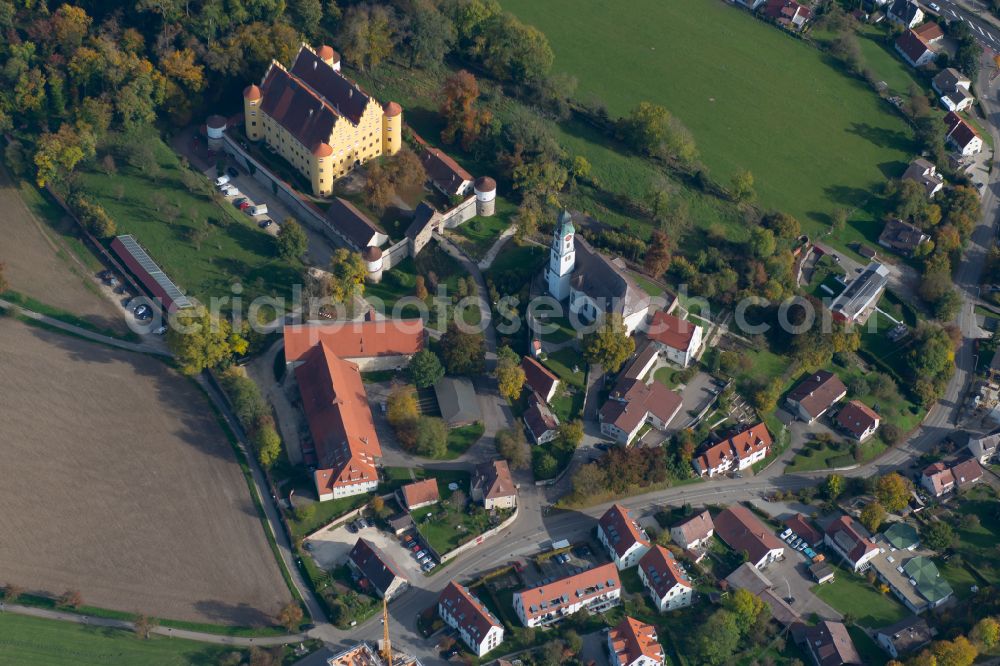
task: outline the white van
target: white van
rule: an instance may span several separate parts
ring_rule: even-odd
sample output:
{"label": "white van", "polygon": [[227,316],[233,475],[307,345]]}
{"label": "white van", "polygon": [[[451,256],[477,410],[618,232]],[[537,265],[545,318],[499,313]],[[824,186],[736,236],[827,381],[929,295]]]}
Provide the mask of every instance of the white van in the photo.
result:
{"label": "white van", "polygon": [[267,214],[268,210],[266,203],[249,206],[247,209],[247,211],[250,215],[255,216],[263,215]]}
{"label": "white van", "polygon": [[230,182],[231,179],[229,175],[225,174],[215,179],[215,185],[220,188]]}
{"label": "white van", "polygon": [[235,187],[229,184],[225,184],[221,190],[224,195],[231,197],[235,197],[240,195],[240,191]]}

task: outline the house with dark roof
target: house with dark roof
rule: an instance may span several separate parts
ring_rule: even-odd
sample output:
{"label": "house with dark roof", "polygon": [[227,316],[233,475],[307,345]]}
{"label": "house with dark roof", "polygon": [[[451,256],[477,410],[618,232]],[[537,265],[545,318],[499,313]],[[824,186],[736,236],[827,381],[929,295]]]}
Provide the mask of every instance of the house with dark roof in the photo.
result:
{"label": "house with dark roof", "polygon": [[862,324],[866,322],[875,309],[888,284],[889,270],[886,266],[878,262],[872,261],[863,269],[829,305],[830,312],[835,320],[846,323],[851,322]]}
{"label": "house with dark roof", "polygon": [[915,550],[919,544],[919,536],[917,530],[912,526],[904,522],[894,522],[883,531],[883,536],[890,545],[892,549],[899,550]]}
{"label": "house with dark roof", "polygon": [[475,469],[471,486],[471,496],[474,501],[482,502],[486,510],[499,509],[512,509],[516,507],[517,492],[506,460],[496,460],[478,465]]}
{"label": "house with dark roof", "polygon": [[545,403],[550,403],[555,396],[560,382],[559,378],[547,368],[534,358],[527,356],[521,359],[521,367],[525,374],[525,382],[529,389],[538,394]]}
{"label": "house with dark roof", "polygon": [[880,426],[880,417],[876,412],[859,400],[851,400],[840,409],[835,418],[837,426],[857,441],[862,442],[872,436]]}
{"label": "house with dark roof", "polygon": [[828,371],[821,370],[802,380],[786,397],[786,402],[793,414],[810,425],[823,415],[835,404],[846,396],[847,390],[842,381],[834,374]]}
{"label": "house with dark roof", "polygon": [[646,332],[648,338],[656,343],[661,352],[665,354],[668,360],[682,367],[688,367],[695,359],[702,346],[703,332],[702,327],[661,310],[654,313],[648,326]]}
{"label": "house with dark roof", "polygon": [[418,509],[438,503],[440,499],[438,484],[436,478],[429,478],[422,480],[407,484],[401,487],[398,492],[398,498],[401,504],[406,510],[411,512]]}
{"label": "house with dark roof", "polygon": [[455,160],[439,149],[427,146],[422,152],[420,158],[429,180],[433,186],[448,197],[457,196],[463,196],[469,193],[473,185],[473,176],[458,164]]}
{"label": "house with dark roof", "polygon": [[845,562],[850,565],[855,572],[863,571],[868,568],[872,559],[880,553],[879,548],[870,539],[859,523],[849,516],[844,515],[830,523],[825,532],[824,543],[841,556]]}
{"label": "house with dark roof", "polygon": [[907,63],[916,68],[921,67],[930,63],[936,58],[937,54],[928,43],[912,30],[908,30],[895,40],[895,49]]}
{"label": "house with dark roof", "polygon": [[709,447],[692,459],[692,464],[696,472],[702,476],[713,476],[733,470],[744,470],[761,461],[768,455],[773,441],[765,424],[762,422],[733,434],[723,441]]}
{"label": "house with dark roof", "polygon": [[975,100],[971,92],[971,80],[956,69],[950,67],[942,70],[935,76],[932,82],[932,88],[938,93],[941,104],[947,111],[960,112],[971,106]]}
{"label": "house with dark roof", "polygon": [[739,589],[745,589],[765,603],[772,617],[786,628],[791,627],[801,622],[801,617],[788,603],[783,596],[774,590],[772,582],[758,569],[748,562],[744,562],[728,575],[723,582],[724,588]]}
{"label": "house with dark roof", "polygon": [[327,45],[316,51],[302,43],[291,67],[287,68],[277,61],[272,61],[259,86],[253,83],[243,90],[244,128],[248,139],[255,142],[263,139],[269,148],[278,154],[310,182],[313,196],[327,196],[332,192],[334,180],[344,175],[351,169],[381,155],[394,155],[402,146],[402,110],[398,104],[391,102],[383,106],[340,72],[340,57]]}
{"label": "house with dark roof", "polygon": [[968,445],[969,453],[983,465],[989,464],[997,455],[1000,445],[1000,432],[977,438],[970,438]]}
{"label": "house with dark roof", "polygon": [[918,616],[914,615],[904,619],[891,626],[878,630],[875,635],[876,643],[889,654],[892,659],[898,660],[918,652],[931,642],[935,634],[926,621]]}
{"label": "house with dark roof", "polygon": [[813,626],[800,625],[799,630],[793,633],[797,642],[803,646],[815,666],[863,666],[864,663],[845,625],[839,622],[824,620]]}
{"label": "house with dark roof", "polygon": [[608,563],[514,593],[513,598],[513,607],[522,624],[527,627],[547,626],[584,609],[592,614],[601,613],[620,604],[622,586],[616,565]]}
{"label": "house with dark roof", "polygon": [[943,189],[944,183],[944,178],[938,173],[934,164],[922,157],[914,160],[909,164],[902,177],[902,180],[915,182],[923,187],[928,197],[932,199],[934,195]]}
{"label": "house with dark roof", "polygon": [[963,156],[970,156],[980,153],[983,148],[983,141],[978,131],[970,124],[953,111],[949,111],[944,120],[946,127],[946,143],[950,144]]}
{"label": "house with dark roof", "polygon": [[780,26],[792,31],[800,31],[812,17],[812,11],[807,7],[792,0],[766,0],[764,7],[764,15]]}
{"label": "house with dark roof", "polygon": [[463,641],[477,656],[481,657],[500,645],[504,638],[504,627],[500,622],[485,606],[482,602],[463,586],[452,580],[439,596],[438,603],[438,613],[444,623],[456,630]]}
{"label": "house with dark roof", "polygon": [[425,202],[421,202],[414,211],[411,222],[404,233],[408,243],[411,256],[416,257],[431,239],[434,233],[443,231],[444,218],[438,211]]}
{"label": "house with dark roof", "polygon": [[650,548],[650,541],[648,536],[628,509],[616,503],[603,514],[598,523],[597,535],[599,540],[606,548],[612,560],[620,571],[636,565],[639,560]]}
{"label": "house with dark roof", "polygon": [[611,657],[611,666],[662,666],[665,662],[665,653],[658,640],[656,629],[651,625],[644,623],[627,615],[616,627],[609,629],[607,637],[607,646],[608,652]]}
{"label": "house with dark roof", "polygon": [[983,479],[984,473],[982,467],[977,459],[972,458],[959,462],[952,467],[952,471],[957,489],[961,492],[966,490]]}
{"label": "house with dark roof", "polygon": [[690,605],[693,600],[693,585],[688,574],[670,551],[659,545],[653,545],[639,560],[639,577],[650,596],[655,607],[661,612],[671,611]]}
{"label": "house with dark roof", "polygon": [[710,513],[706,510],[671,527],[670,533],[672,541],[681,548],[687,550],[699,548],[709,540],[714,533],[714,523]]}
{"label": "house with dark roof", "polygon": [[924,19],[924,12],[917,4],[911,0],[894,0],[890,5],[886,13],[888,19],[892,22],[901,25],[905,28],[909,29],[921,23]]}
{"label": "house with dark roof", "polygon": [[543,444],[553,440],[558,436],[559,421],[542,399],[536,393],[532,392],[528,399],[528,406],[522,417],[529,435],[535,444]]}
{"label": "house with dark roof", "polygon": [[443,418],[450,428],[454,428],[468,425],[482,420],[482,415],[475,389],[470,379],[462,377],[443,377],[434,384],[433,388]]}
{"label": "house with dark roof", "polygon": [[784,545],[771,530],[764,525],[753,513],[743,506],[733,505],[717,515],[714,520],[716,534],[736,553],[746,554],[748,563],[758,569],[762,569],[776,560],[784,556]]}
{"label": "house with dark roof", "polygon": [[369,247],[380,247],[390,240],[388,235],[373,221],[350,202],[339,197],[334,197],[330,202],[324,217],[324,222],[327,228],[333,232],[350,247],[357,251],[361,251]]}
{"label": "house with dark roof", "polygon": [[409,584],[409,580],[402,571],[389,556],[372,543],[360,537],[348,555],[348,564],[351,569],[360,579],[365,580],[380,597],[389,600],[401,593]]}
{"label": "house with dark roof", "polygon": [[680,410],[682,405],[681,397],[661,383],[655,381],[648,385],[637,379],[623,379],[617,383],[599,413],[602,433],[627,446],[631,443],[643,425],[648,423],[659,430],[664,431]]}
{"label": "house with dark roof", "polygon": [[879,237],[878,244],[905,256],[912,256],[922,243],[929,241],[930,237],[924,233],[916,226],[895,218],[887,220]]}

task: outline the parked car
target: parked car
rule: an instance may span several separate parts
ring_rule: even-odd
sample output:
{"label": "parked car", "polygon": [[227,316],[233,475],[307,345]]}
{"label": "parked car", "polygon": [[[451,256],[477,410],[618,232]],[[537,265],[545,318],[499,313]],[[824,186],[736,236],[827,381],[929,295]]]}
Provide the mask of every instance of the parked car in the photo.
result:
{"label": "parked car", "polygon": [[252,205],[247,211],[250,215],[255,216],[264,215],[268,213],[268,208],[266,203]]}
{"label": "parked car", "polygon": [[141,304],[135,307],[134,313],[138,318],[146,314],[151,312],[150,307],[145,304]]}
{"label": "parked car", "polygon": [[167,327],[165,326],[161,326],[153,332],[157,335],[163,335],[167,332]]}
{"label": "parked car", "polygon": [[225,174],[218,177],[215,181],[215,185],[220,188],[225,185],[229,183],[231,179],[231,175]]}
{"label": "parked car", "polygon": [[779,538],[783,540],[787,538],[788,536],[792,534],[792,529],[790,528],[786,528],[781,534],[780,532]]}
{"label": "parked car", "polygon": [[265,229],[270,227],[273,223],[274,222],[270,219],[264,219],[259,222],[258,226]]}
{"label": "parked car", "polygon": [[430,571],[436,566],[433,562],[429,562],[427,563],[422,565],[421,568],[425,573]]}
{"label": "parked car", "polygon": [[351,533],[355,533],[358,531],[357,528],[353,522],[351,523],[350,523],[346,526],[348,531]]}
{"label": "parked car", "polygon": [[245,201],[237,206],[240,210],[244,211],[251,207],[252,206],[249,201],[243,200]]}
{"label": "parked car", "polygon": [[233,200],[233,205],[237,207],[244,203],[250,201],[245,197],[240,197]]}
{"label": "parked car", "polygon": [[417,552],[421,550],[421,548],[419,544],[415,543],[409,549],[413,552]]}
{"label": "parked car", "polygon": [[227,175],[231,178],[235,178],[239,176],[239,171],[234,167],[229,167],[226,171]]}
{"label": "parked car", "polygon": [[941,12],[940,6],[936,3],[932,2],[928,4],[928,6],[932,11],[939,13]]}

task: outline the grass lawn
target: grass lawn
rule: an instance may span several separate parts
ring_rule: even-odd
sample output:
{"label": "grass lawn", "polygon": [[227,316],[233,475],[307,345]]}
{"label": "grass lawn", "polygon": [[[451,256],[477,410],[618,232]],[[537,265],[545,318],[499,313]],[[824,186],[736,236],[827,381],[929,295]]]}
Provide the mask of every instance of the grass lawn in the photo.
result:
{"label": "grass lawn", "polygon": [[564,392],[553,400],[550,406],[554,414],[560,421],[560,423],[565,423],[579,418],[584,406],[584,393],[580,389],[571,393]]}
{"label": "grass lawn", "polygon": [[869,585],[865,579],[835,565],[836,576],[833,582],[815,586],[811,589],[815,595],[841,613],[853,615],[857,623],[870,628],[879,628],[897,622],[911,613],[890,594],[883,595]]}
{"label": "grass lawn", "polygon": [[937,564],[940,572],[954,591],[956,597],[961,601],[974,596],[970,588],[974,585],[978,585],[978,581],[968,569],[950,561]]}
{"label": "grass lawn", "polygon": [[294,512],[288,514],[288,524],[293,536],[304,536],[316,530],[342,515],[367,503],[372,497],[368,494],[363,494],[314,503],[315,509],[314,513],[305,520],[299,520]]}
{"label": "grass lawn", "polygon": [[[856,463],[851,451],[852,442],[845,442],[840,447],[823,444],[818,449],[810,446],[814,442],[808,442],[803,449],[785,468],[785,472],[802,472],[851,466]],[[873,459],[882,453],[886,448],[885,444],[875,436],[862,444],[863,458],[861,462],[865,462]],[[803,455],[805,450],[811,451],[810,455]]]}
{"label": "grass lawn", "polygon": [[479,511],[473,514],[455,511],[442,503],[410,513],[419,532],[439,555],[443,555],[453,549],[487,530],[491,526],[489,513]]}
{"label": "grass lawn", "polygon": [[113,664],[142,664],[146,666],[171,666],[212,664],[219,663],[224,656],[234,651],[232,646],[217,646],[188,640],[155,636],[148,640],[140,640],[131,632],[107,628],[79,625],[73,623],[2,613],[0,617],[0,662],[34,666],[60,666],[70,661],[77,666],[103,666]]}
{"label": "grass lawn", "polygon": [[564,315],[559,317],[548,317],[542,321],[538,322],[539,326],[544,326],[545,330],[552,328],[551,332],[541,334],[542,340],[553,344],[558,344],[572,340],[576,338],[577,332],[568,316]]}
{"label": "grass lawn", "polygon": [[[567,347],[548,355],[542,363],[568,385],[582,390],[584,385],[586,364],[577,350]],[[573,368],[578,368],[578,372],[574,372]]]}
{"label": "grass lawn", "polygon": [[872,638],[861,628],[856,625],[852,625],[848,627],[848,632],[856,647],[863,663],[868,664],[877,664],[884,663],[886,659],[886,654]]}
{"label": "grass lawn", "polygon": [[447,453],[441,459],[455,459],[463,454],[482,437],[485,430],[483,424],[477,422],[466,426],[455,428],[449,431],[447,443]]}
{"label": "grass lawn", "polygon": [[517,210],[516,204],[501,196],[497,196],[495,214],[490,217],[475,217],[451,231],[453,235],[466,253],[476,260],[482,259],[503,231],[510,225]]}
{"label": "grass lawn", "polygon": [[658,381],[670,389],[676,388],[679,384],[678,376],[681,370],[669,367],[661,367],[655,371],[654,376],[655,381]]}
{"label": "grass lawn", "polygon": [[[612,117],[624,114],[642,100],[664,105],[691,129],[704,161],[716,179],[726,183],[737,170],[746,167],[754,173],[759,201],[766,207],[780,208],[798,218],[811,236],[829,225],[831,211],[844,207],[857,210],[835,245],[878,236],[872,192],[888,178],[900,175],[915,151],[911,133],[901,118],[862,81],[846,76],[816,49],[728,5],[704,0],[678,0],[667,3],[645,0],[622,4],[557,0],[542,3],[525,0],[503,0],[503,7],[546,33],[556,55],[554,68],[579,78],[577,98],[596,96],[606,103]],[[594,25],[603,25],[602,43],[611,47],[615,57],[595,58],[592,44],[578,38]],[[602,178],[607,178],[598,162],[586,155]],[[725,48],[705,50],[704,44],[725,43]],[[560,138],[571,153],[576,147]]]}
{"label": "grass lawn", "polygon": [[653,297],[661,296],[666,292],[665,288],[645,277],[633,272],[631,275],[638,285],[641,288],[649,295]]}
{"label": "grass lawn", "polygon": [[261,295],[290,297],[292,285],[299,282],[302,266],[298,261],[292,263],[279,259],[274,238],[256,227],[252,219],[229,204],[219,204],[211,199],[211,184],[199,174],[198,181],[203,190],[192,193],[182,184],[179,157],[152,132],[147,138],[160,172],[154,180],[148,173],[122,163],[114,176],[88,169],[79,173],[80,189],[102,205],[116,223],[119,234],[133,234],[171,279],[185,292],[198,298],[207,304],[210,297],[232,296],[231,288],[234,283],[242,283],[244,304]]}
{"label": "grass lawn", "polygon": [[[971,514],[979,517],[979,526],[963,526],[957,516],[953,522],[958,539],[955,550],[992,584],[996,585],[1000,580],[1000,563],[996,555],[996,546],[1000,541],[1000,517],[996,510],[997,504],[996,493],[984,485],[980,485],[961,501],[958,512],[962,514]],[[955,584],[956,591],[960,588]]]}

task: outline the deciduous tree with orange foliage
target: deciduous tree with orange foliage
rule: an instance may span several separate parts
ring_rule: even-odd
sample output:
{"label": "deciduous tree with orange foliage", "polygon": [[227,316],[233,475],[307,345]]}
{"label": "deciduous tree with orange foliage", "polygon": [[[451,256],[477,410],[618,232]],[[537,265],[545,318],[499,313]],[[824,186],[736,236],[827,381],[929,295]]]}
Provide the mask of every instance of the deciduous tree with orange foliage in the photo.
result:
{"label": "deciduous tree with orange foliage", "polygon": [[492,115],[488,110],[480,109],[475,105],[480,93],[477,81],[471,73],[463,69],[447,78],[439,94],[443,100],[440,111],[445,120],[445,127],[441,134],[442,141],[447,144],[452,144],[458,141],[464,150],[469,150],[479,136],[483,128],[492,121]]}

